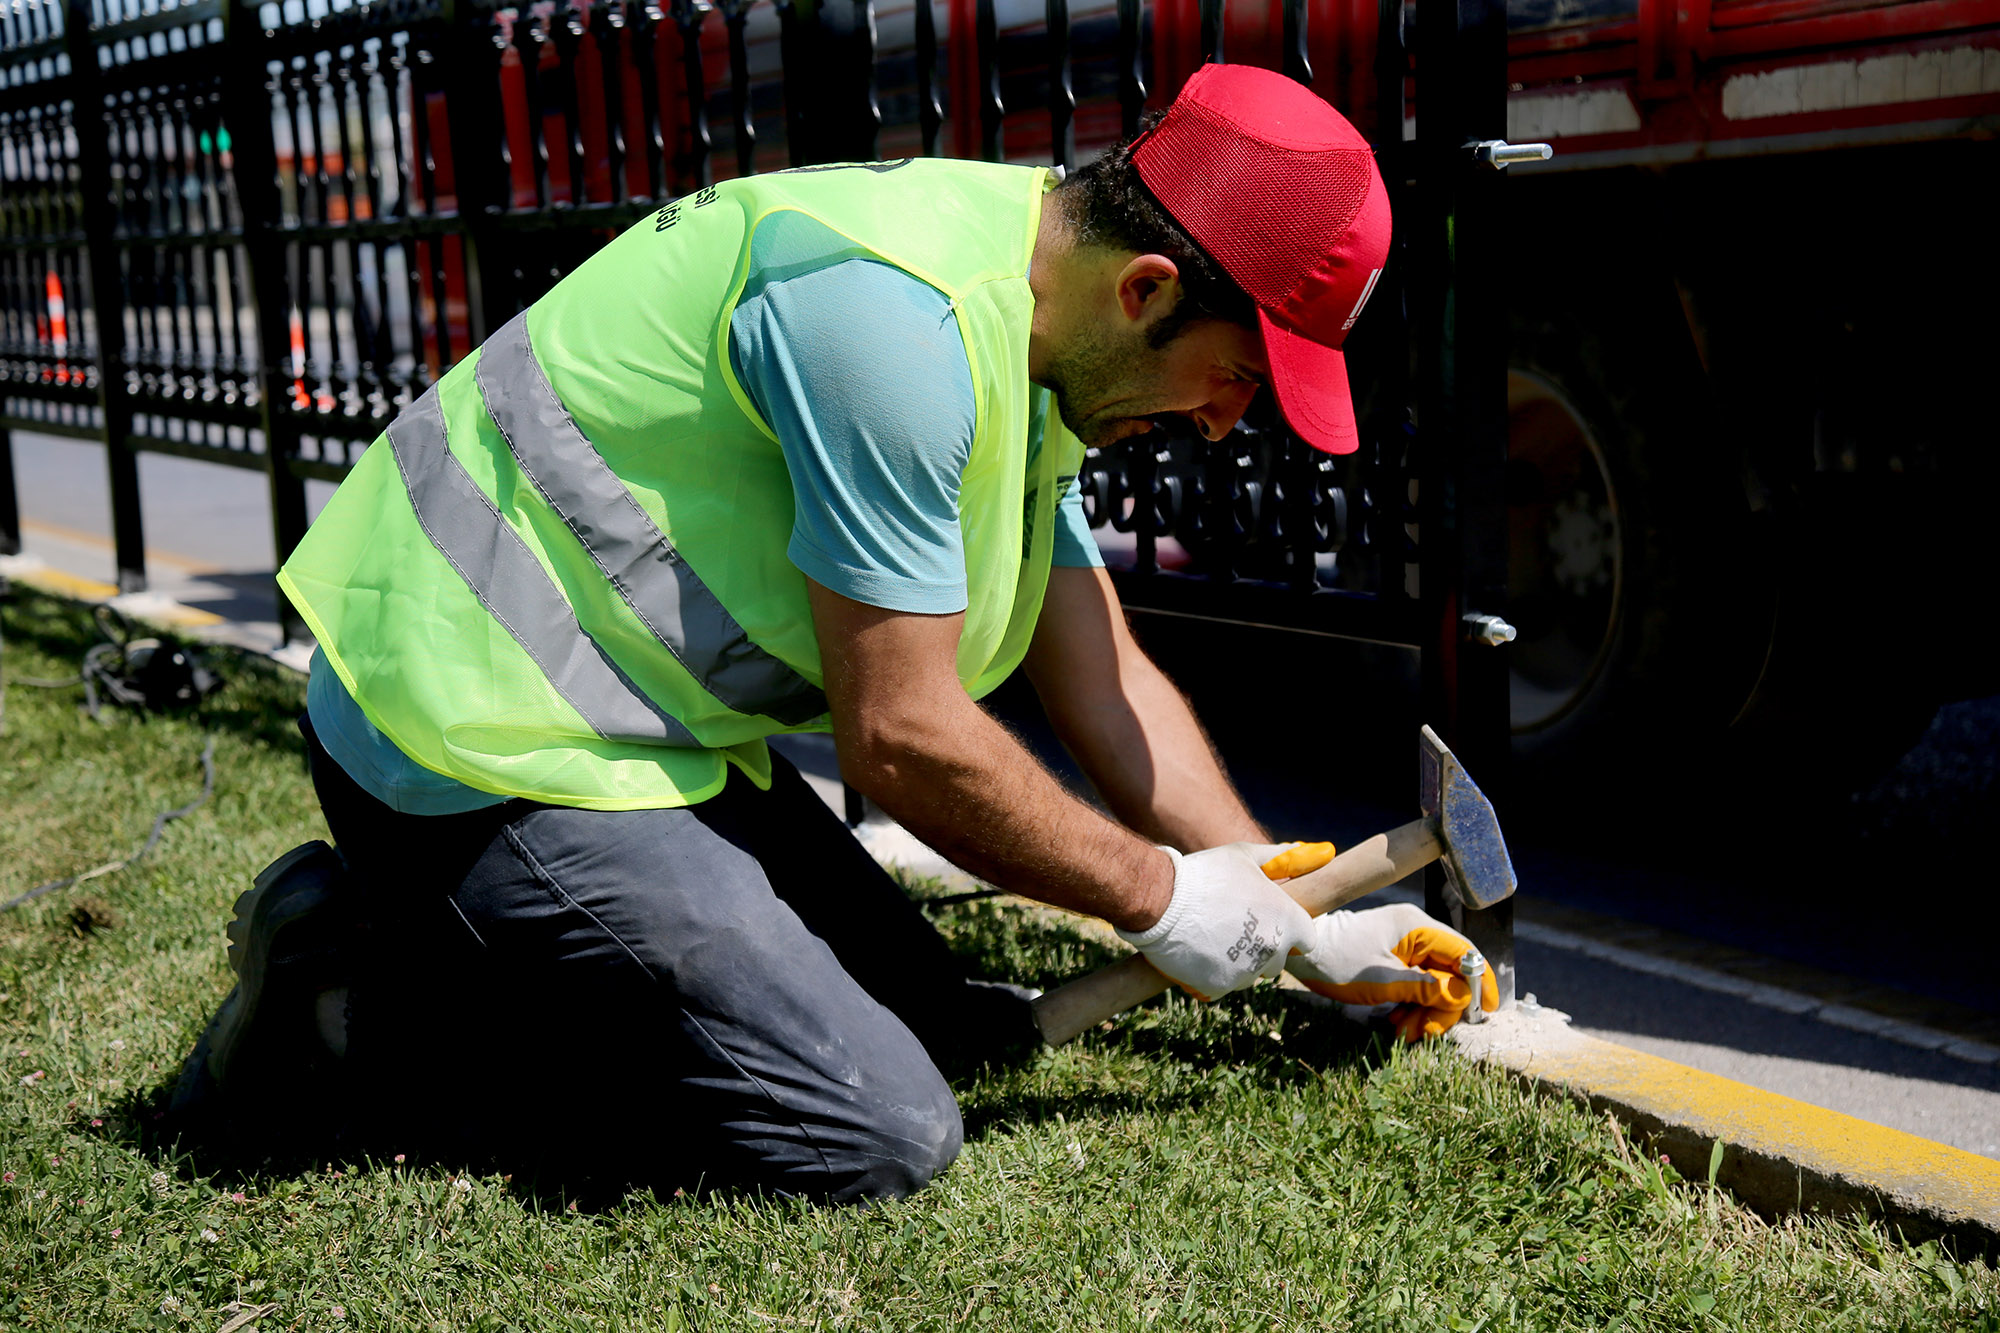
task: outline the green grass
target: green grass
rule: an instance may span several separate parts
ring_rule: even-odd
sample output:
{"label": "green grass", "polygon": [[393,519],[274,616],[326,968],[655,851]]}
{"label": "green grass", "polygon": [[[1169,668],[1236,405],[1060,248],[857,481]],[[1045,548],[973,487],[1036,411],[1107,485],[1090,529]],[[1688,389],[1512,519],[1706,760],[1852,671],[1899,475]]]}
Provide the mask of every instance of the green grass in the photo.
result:
{"label": "green grass", "polygon": [[[580,1210],[475,1169],[358,1160],[224,1171],[160,1138],[156,1110],[204,1016],[227,988],[220,927],[234,897],[264,863],[298,841],[322,834],[292,723],[303,687],[267,664],[243,660],[202,720],[83,719],[74,692],[9,688],[0,754],[0,897],[128,853],[157,812],[198,792],[204,725],[217,735],[215,798],[169,829],[149,861],[0,915],[0,1329],[220,1328],[238,1310],[275,1303],[260,1329],[1142,1329],[2000,1329],[2000,1282],[1990,1266],[1900,1244],[1867,1224],[1759,1220],[1727,1197],[1654,1162],[1629,1161],[1605,1123],[1438,1049],[1389,1050],[1272,991],[1207,1007],[1173,1001],[1020,1067],[983,1073],[961,1085],[970,1141],[959,1163],[916,1199],[863,1211],[820,1210],[770,1201],[638,1195]],[[1097,947],[1055,924],[990,901],[939,910],[957,943],[988,974],[1046,982],[1095,961]],[[4,610],[8,677],[66,675],[94,636],[75,607],[22,594]]]}

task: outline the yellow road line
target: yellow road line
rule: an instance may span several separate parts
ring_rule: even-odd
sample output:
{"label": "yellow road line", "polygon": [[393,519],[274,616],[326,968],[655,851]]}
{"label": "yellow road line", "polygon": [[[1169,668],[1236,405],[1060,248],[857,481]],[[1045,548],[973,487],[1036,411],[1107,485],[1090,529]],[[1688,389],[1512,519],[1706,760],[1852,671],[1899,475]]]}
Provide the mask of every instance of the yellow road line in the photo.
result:
{"label": "yellow road line", "polygon": [[[77,529],[43,520],[23,518],[20,526],[24,533],[38,533],[46,537],[109,552],[116,551],[111,539],[99,533]],[[169,565],[186,574],[195,575],[224,572],[224,568],[213,561],[203,560],[148,546],[144,555],[149,564]]]}

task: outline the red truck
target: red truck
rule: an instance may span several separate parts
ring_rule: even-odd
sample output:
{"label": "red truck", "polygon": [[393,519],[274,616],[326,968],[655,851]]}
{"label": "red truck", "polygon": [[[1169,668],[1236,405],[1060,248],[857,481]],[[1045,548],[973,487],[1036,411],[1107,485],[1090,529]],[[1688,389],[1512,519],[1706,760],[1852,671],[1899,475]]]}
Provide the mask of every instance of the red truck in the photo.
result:
{"label": "red truck", "polygon": [[[1513,711],[1517,758],[1549,775],[1592,771],[1610,749],[1704,757],[1718,786],[1847,785],[1877,772],[1919,735],[1942,701],[2000,690],[2000,675],[1974,635],[1994,561],[1982,532],[2000,461],[1991,385],[2000,372],[2000,149],[2000,0],[1509,0],[1507,139],[1553,144],[1552,161],[1510,169],[1506,198],[1512,331],[1509,472]],[[1376,0],[1313,0],[1306,24],[1314,84],[1376,138]],[[1161,0],[1153,17],[1154,93],[1168,97],[1200,59],[1198,0]],[[1225,57],[1280,67],[1281,7],[1234,5],[1223,30]],[[1834,759],[1805,774],[1781,761],[1795,739]],[[1421,79],[1412,79],[1410,107],[1421,122]]]}

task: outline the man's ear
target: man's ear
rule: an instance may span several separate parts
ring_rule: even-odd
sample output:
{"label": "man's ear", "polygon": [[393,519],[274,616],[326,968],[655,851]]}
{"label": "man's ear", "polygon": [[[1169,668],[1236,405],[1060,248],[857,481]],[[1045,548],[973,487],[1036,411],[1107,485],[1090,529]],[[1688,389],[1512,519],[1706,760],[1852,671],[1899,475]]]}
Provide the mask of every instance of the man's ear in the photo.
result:
{"label": "man's ear", "polygon": [[1160,254],[1141,254],[1133,257],[1119,272],[1115,281],[1115,294],[1121,313],[1128,319],[1145,327],[1175,309],[1181,295],[1181,283],[1177,265],[1172,259]]}

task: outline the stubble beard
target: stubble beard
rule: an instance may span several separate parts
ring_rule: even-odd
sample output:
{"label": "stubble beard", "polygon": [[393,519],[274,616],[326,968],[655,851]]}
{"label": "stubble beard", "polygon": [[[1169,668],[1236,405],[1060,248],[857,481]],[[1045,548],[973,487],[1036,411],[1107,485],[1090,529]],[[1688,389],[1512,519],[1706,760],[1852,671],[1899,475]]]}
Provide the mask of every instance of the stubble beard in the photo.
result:
{"label": "stubble beard", "polygon": [[[1046,366],[1042,383],[1050,389],[1056,410],[1064,425],[1086,446],[1098,447],[1151,429],[1150,414],[1114,415],[1108,404],[1127,398],[1139,374],[1139,368],[1152,352],[1144,335],[1135,332],[1130,337],[1078,336]],[[1101,411],[1090,408],[1090,404],[1107,404]]]}

